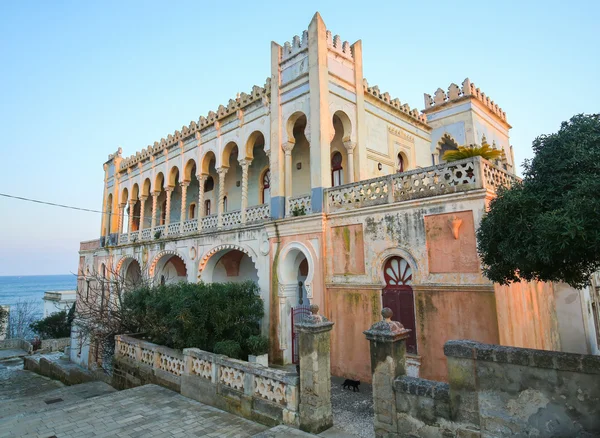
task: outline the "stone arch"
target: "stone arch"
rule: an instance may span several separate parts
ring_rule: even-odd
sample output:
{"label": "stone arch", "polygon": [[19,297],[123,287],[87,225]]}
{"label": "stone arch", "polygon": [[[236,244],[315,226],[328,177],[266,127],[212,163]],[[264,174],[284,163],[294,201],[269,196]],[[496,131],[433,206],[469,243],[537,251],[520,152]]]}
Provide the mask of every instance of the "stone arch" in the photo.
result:
{"label": "stone arch", "polygon": [[371,267],[371,272],[373,283],[382,285],[382,287],[386,285],[384,274],[384,267],[387,260],[393,257],[401,257],[409,264],[412,271],[412,280],[413,284],[419,284],[421,276],[421,271],[417,262],[410,252],[398,247],[389,247],[378,254],[376,258],[374,258]]}
{"label": "stone arch", "polygon": [[163,190],[164,183],[165,177],[164,179],[164,175],[162,172],[158,172],[155,177],[155,183],[153,189],[154,192],[159,192]]}
{"label": "stone arch", "polygon": [[187,275],[187,265],[184,256],[173,250],[163,250],[156,255],[153,259],[149,267],[148,272],[150,278],[154,278],[157,273],[157,267],[161,267],[159,262],[163,261],[166,263],[172,257],[177,257],[182,261]]}
{"label": "stone arch", "polygon": [[453,150],[451,149],[458,150],[459,146],[458,142],[447,132],[442,135],[435,148],[435,154],[438,155],[438,163],[441,162],[444,153],[448,150]]}
{"label": "stone arch", "polygon": [[183,181],[190,182],[193,176],[194,170],[195,169],[197,169],[196,161],[192,158],[185,163],[184,170]]}
{"label": "stone arch", "polygon": [[254,157],[253,150],[256,143],[262,138],[263,146],[263,150],[266,146],[266,137],[262,131],[258,130],[254,130],[248,137],[245,143],[245,156],[242,157],[240,153],[240,159],[244,158],[252,160]]}
{"label": "stone arch", "polygon": [[179,170],[178,166],[175,165],[170,168],[168,175],[168,186],[171,187],[175,187],[177,184],[181,179],[180,171]]}
{"label": "stone arch", "polygon": [[118,262],[115,269],[116,274],[124,281],[126,288],[131,287],[141,280],[142,276],[141,264],[139,260],[132,256],[122,256]]}
{"label": "stone arch", "polygon": [[332,126],[333,124],[333,119],[337,117],[340,121],[343,128],[342,141],[350,141],[352,136],[352,124],[350,119],[346,112],[342,110],[338,110],[333,113],[332,118]]}
{"label": "stone arch", "polygon": [[205,253],[202,257],[199,262],[198,269],[198,281],[201,277],[201,274],[210,258],[214,255],[222,251],[227,250],[236,250],[248,255],[254,264],[257,265],[258,261],[258,257],[255,252],[251,249],[247,247],[235,244],[221,244],[213,247]]}
{"label": "stone arch", "polygon": [[131,200],[133,201],[137,201],[139,198],[139,191],[140,193],[139,185],[136,183],[134,183],[131,190]]}
{"label": "stone arch", "polygon": [[303,117],[306,119],[306,125],[304,130],[304,134],[310,144],[308,129],[309,124],[308,122],[308,118],[304,112],[300,111],[296,111],[288,117],[286,124],[286,131],[289,142],[294,142],[294,128],[299,119]]}
{"label": "stone arch", "polygon": [[150,195],[152,187],[151,186],[151,182],[149,178],[146,178],[143,183],[142,188],[142,196],[146,196],[146,197]]}
{"label": "stone arch", "polygon": [[239,155],[239,149],[237,143],[234,141],[229,141],[225,146],[221,154],[221,161],[220,166],[223,167],[229,167],[230,157],[231,153],[237,148]]}
{"label": "stone arch", "polygon": [[129,191],[127,187],[124,187],[121,192],[121,195],[120,204],[125,204],[128,202],[129,198]]}
{"label": "stone arch", "polygon": [[201,168],[200,170],[202,174],[204,174],[208,175],[209,173],[210,165],[211,161],[215,160],[215,168],[216,166],[216,155],[214,151],[212,150],[207,150],[203,155],[201,161]]}
{"label": "stone arch", "polygon": [[297,256],[302,253],[308,264],[308,272],[305,284],[308,299],[313,297],[312,289],[315,269],[315,263],[313,255],[309,248],[301,242],[290,242],[280,252],[278,267],[278,271],[279,287],[296,282],[296,276],[302,262]]}

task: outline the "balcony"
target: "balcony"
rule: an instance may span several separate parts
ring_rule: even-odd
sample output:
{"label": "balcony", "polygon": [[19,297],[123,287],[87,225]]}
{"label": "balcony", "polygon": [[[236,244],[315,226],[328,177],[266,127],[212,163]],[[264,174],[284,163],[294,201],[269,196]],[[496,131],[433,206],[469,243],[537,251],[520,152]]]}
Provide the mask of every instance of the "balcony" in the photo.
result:
{"label": "balcony", "polygon": [[474,157],[468,159],[409,171],[326,189],[324,194],[326,213],[333,213],[371,206],[424,198],[479,189],[487,189],[494,192],[501,186],[509,186],[519,179],[516,176],[480,157]]}
{"label": "balcony", "polygon": [[[468,159],[371,179],[324,190],[325,213],[330,214],[373,206],[482,189],[494,192],[501,186],[509,186],[519,179],[516,176],[480,157],[474,157]],[[244,215],[242,210],[229,211],[220,215],[214,214],[195,219],[171,223],[128,233],[121,234],[118,241],[119,245],[152,240],[157,238],[192,235],[213,232],[217,230],[230,230],[271,220],[269,203],[247,207]],[[311,198],[309,194],[287,198],[286,217],[310,215],[312,211]]]}

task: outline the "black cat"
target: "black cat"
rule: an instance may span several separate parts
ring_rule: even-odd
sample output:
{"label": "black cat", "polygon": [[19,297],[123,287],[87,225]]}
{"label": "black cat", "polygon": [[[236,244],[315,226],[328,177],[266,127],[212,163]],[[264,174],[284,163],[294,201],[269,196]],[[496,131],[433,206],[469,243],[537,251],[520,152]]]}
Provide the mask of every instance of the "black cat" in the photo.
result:
{"label": "black cat", "polygon": [[353,392],[357,392],[356,391],[360,392],[359,388],[360,382],[361,381],[356,380],[346,379],[342,385],[344,389],[349,388],[347,389],[353,388]]}

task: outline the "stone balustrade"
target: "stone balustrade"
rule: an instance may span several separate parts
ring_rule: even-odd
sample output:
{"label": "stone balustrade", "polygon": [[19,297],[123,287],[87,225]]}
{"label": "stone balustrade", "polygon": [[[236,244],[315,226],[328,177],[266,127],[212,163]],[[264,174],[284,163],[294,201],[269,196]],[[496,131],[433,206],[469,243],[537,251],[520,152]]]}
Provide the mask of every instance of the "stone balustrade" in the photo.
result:
{"label": "stone balustrade", "polygon": [[488,189],[494,192],[501,186],[509,186],[519,179],[515,175],[511,174],[481,157],[473,157],[467,159],[409,171],[344,185],[325,190],[326,208],[327,213],[349,210],[371,206],[442,195],[479,189]]}
{"label": "stone balustrade", "polygon": [[269,425],[278,424],[299,426],[299,399],[298,392],[299,380],[297,374],[270,368],[189,347],[181,351],[154,344],[126,335],[116,335],[115,360],[113,372],[113,386],[122,389],[151,383],[161,385],[181,393],[185,396],[199,401]]}
{"label": "stone balustrade", "polygon": [[288,198],[286,216],[289,217],[303,215],[307,215],[312,213],[311,198],[311,194],[307,194]]}
{"label": "stone balustrade", "polygon": [[265,221],[270,219],[270,204],[260,204],[262,205],[253,206],[246,208],[246,222],[249,223]]}
{"label": "stone balustrade", "polygon": [[240,209],[235,211],[227,212],[222,215],[223,225],[224,228],[229,228],[237,226],[241,224],[241,213]]}

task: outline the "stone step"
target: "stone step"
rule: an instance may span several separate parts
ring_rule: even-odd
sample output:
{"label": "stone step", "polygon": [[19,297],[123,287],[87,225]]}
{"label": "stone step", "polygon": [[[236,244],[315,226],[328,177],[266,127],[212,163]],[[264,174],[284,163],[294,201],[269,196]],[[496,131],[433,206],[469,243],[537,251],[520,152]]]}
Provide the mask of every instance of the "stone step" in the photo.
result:
{"label": "stone step", "polygon": [[23,416],[46,411],[61,409],[74,404],[78,404],[85,400],[116,392],[113,387],[103,382],[96,381],[72,386],[68,386],[44,392],[34,395],[27,396],[9,400],[4,400],[0,401],[0,419],[15,416]]}
{"label": "stone step", "polygon": [[0,369],[0,401],[7,400],[12,400],[25,397],[32,396],[51,391],[66,386],[59,382],[26,370],[18,369],[14,370],[8,369]]}
{"label": "stone step", "polygon": [[147,385],[113,393],[74,403],[64,407],[23,416],[17,415],[0,420],[0,438],[31,436],[49,437],[55,435],[63,438],[78,437],[150,437],[154,436],[177,437],[196,436],[235,437],[251,437],[266,430],[267,427],[184,397],[177,393],[156,385]]}

